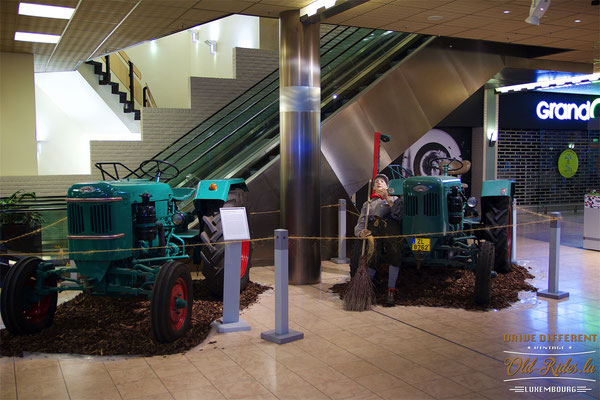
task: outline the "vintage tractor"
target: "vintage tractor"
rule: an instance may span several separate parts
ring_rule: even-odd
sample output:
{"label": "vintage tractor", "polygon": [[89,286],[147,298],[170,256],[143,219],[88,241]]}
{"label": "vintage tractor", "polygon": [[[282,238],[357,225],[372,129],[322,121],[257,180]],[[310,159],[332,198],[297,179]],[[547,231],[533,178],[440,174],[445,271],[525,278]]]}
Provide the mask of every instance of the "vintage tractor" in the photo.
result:
{"label": "vintage tractor", "polygon": [[[2,318],[8,330],[15,334],[28,334],[37,332],[51,325],[57,305],[57,293],[67,290],[79,290],[94,295],[117,296],[131,296],[144,295],[151,299],[151,323],[154,336],[158,342],[171,342],[183,336],[190,325],[193,299],[193,286],[189,267],[183,261],[189,258],[186,248],[190,243],[205,244],[194,248],[194,259],[202,264],[202,271],[212,291],[217,294],[223,293],[223,245],[213,244],[223,239],[218,208],[245,205],[246,184],[242,179],[200,181],[196,188],[170,187],[166,182],[179,174],[179,169],[167,162],[155,159],[144,161],[137,170],[133,171],[119,163],[102,163],[96,165],[109,180],[74,184],[68,190],[66,199],[70,260],[74,261],[75,266],[57,266],[52,262],[33,257],[24,258],[11,267],[6,277],[0,300]],[[248,282],[250,263],[250,243],[245,241],[242,246],[241,267],[241,290]],[[186,213],[179,211],[178,204],[185,201],[193,203],[194,212]],[[126,178],[119,179],[117,166],[126,168],[129,174]],[[199,229],[188,230],[187,225],[197,217]],[[107,164],[114,166],[114,176],[105,168]],[[77,273],[78,278],[71,278],[70,273]]]}
{"label": "vintage tractor", "polygon": [[431,161],[431,167],[439,169],[443,174],[436,176],[412,176],[404,178],[400,166],[392,166],[393,177],[388,190],[391,195],[401,196],[403,203],[403,215],[401,227],[393,232],[380,228],[382,222],[375,219],[369,225],[375,236],[396,235],[406,235],[400,239],[391,239],[387,244],[402,249],[402,265],[415,265],[418,269],[422,266],[467,269],[475,271],[475,301],[480,304],[489,304],[491,293],[491,279],[497,272],[509,272],[511,263],[510,250],[511,227],[511,195],[514,191],[514,182],[506,180],[487,181],[483,183],[482,208],[483,220],[476,216],[477,201],[474,197],[466,198],[465,189],[460,179],[452,174],[462,169],[464,165],[460,160],[444,158],[439,158]]}

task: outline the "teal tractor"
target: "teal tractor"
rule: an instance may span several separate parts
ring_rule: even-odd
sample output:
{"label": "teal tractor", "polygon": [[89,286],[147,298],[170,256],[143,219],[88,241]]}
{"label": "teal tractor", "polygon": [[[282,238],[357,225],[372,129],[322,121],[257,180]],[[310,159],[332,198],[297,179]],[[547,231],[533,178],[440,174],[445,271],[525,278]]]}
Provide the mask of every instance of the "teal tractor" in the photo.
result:
{"label": "teal tractor", "polygon": [[[477,200],[473,197],[467,198],[465,194],[466,185],[453,173],[464,169],[461,160],[445,158],[439,158],[431,161],[431,166],[440,170],[441,174],[437,176],[414,176],[404,177],[405,172],[401,166],[391,166],[393,177],[388,188],[390,195],[401,196],[403,203],[403,215],[401,229],[402,238],[394,240],[393,245],[401,248],[403,265],[413,265],[419,268],[423,265],[430,267],[457,268],[475,270],[475,301],[479,304],[488,304],[491,298],[491,278],[498,272],[509,272],[511,267],[512,213],[511,209],[514,190],[514,182],[506,180],[484,181],[481,200],[482,218],[478,217],[476,212]],[[383,236],[391,232],[380,232]]]}
{"label": "teal tractor", "polygon": [[[183,336],[190,325],[193,300],[193,287],[190,269],[186,262],[191,258],[202,266],[202,271],[212,292],[222,296],[224,251],[223,246],[215,243],[223,241],[219,209],[225,207],[244,207],[247,189],[243,179],[200,181],[195,188],[178,187],[172,188],[166,183],[180,173],[174,165],[161,160],[146,160],[134,172],[119,163],[100,163],[96,165],[102,171],[103,181],[73,184],[68,190],[66,197],[69,251],[74,266],[58,266],[53,262],[34,257],[23,258],[11,267],[6,277],[0,300],[2,319],[7,329],[14,334],[29,334],[37,332],[51,325],[57,305],[57,293],[67,290],[77,290],[94,295],[111,296],[147,296],[151,301],[151,321],[154,338],[159,342],[171,342]],[[251,244],[246,240],[242,245],[240,287],[244,290],[249,278]],[[182,212],[179,208],[181,202],[193,204],[193,212]],[[119,179],[117,166],[126,168],[129,174],[126,178]],[[197,229],[187,229],[190,224],[197,224]],[[114,172],[108,170],[107,164],[114,166]],[[71,277],[74,272],[78,278]]]}

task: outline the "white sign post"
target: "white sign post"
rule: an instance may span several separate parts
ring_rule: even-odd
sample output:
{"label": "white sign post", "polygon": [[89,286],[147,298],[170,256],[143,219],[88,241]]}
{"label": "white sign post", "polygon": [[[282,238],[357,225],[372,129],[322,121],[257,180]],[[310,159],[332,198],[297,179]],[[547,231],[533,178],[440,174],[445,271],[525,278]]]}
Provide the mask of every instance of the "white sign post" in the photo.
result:
{"label": "white sign post", "polygon": [[245,207],[220,208],[221,223],[223,230],[223,238],[225,242],[224,271],[223,306],[223,314],[222,323],[217,321],[215,324],[219,333],[251,330],[249,323],[239,319],[240,288],[241,258],[242,240],[249,240],[250,237]]}

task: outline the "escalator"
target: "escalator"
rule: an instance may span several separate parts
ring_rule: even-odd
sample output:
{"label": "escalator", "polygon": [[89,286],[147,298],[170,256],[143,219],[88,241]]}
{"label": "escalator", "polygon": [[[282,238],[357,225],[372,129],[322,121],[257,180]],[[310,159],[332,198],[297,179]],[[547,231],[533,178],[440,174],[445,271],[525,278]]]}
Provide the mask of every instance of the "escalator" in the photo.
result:
{"label": "escalator", "polygon": [[[379,130],[393,138],[381,148],[381,169],[393,161],[420,137],[432,128],[504,67],[501,51],[487,49],[479,42],[434,37],[390,31],[338,26],[321,38],[321,148],[322,152],[321,175],[321,204],[333,204],[355,192],[367,182],[371,173],[373,148],[372,133]],[[279,210],[279,87],[278,70],[274,72],[154,157],[171,162],[181,170],[179,177],[171,183],[175,186],[194,186],[200,180],[221,178],[244,177],[250,190],[249,211]],[[250,223],[253,237],[270,236],[279,223],[279,214],[273,213],[251,216]],[[322,234],[327,236],[337,223],[335,212],[322,216]],[[272,250],[254,251],[253,259],[272,258]],[[330,250],[321,255],[332,255]]]}

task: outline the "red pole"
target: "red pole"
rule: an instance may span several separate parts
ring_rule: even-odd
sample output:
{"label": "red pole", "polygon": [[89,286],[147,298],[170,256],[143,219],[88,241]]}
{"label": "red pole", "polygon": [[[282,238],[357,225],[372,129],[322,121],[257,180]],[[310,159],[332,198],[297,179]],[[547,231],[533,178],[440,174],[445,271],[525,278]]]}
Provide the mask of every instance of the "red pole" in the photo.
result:
{"label": "red pole", "polygon": [[378,173],[379,167],[379,158],[380,152],[379,154],[380,146],[380,139],[381,135],[380,132],[375,132],[374,137],[374,152],[373,167],[373,171],[372,178],[373,180]]}

